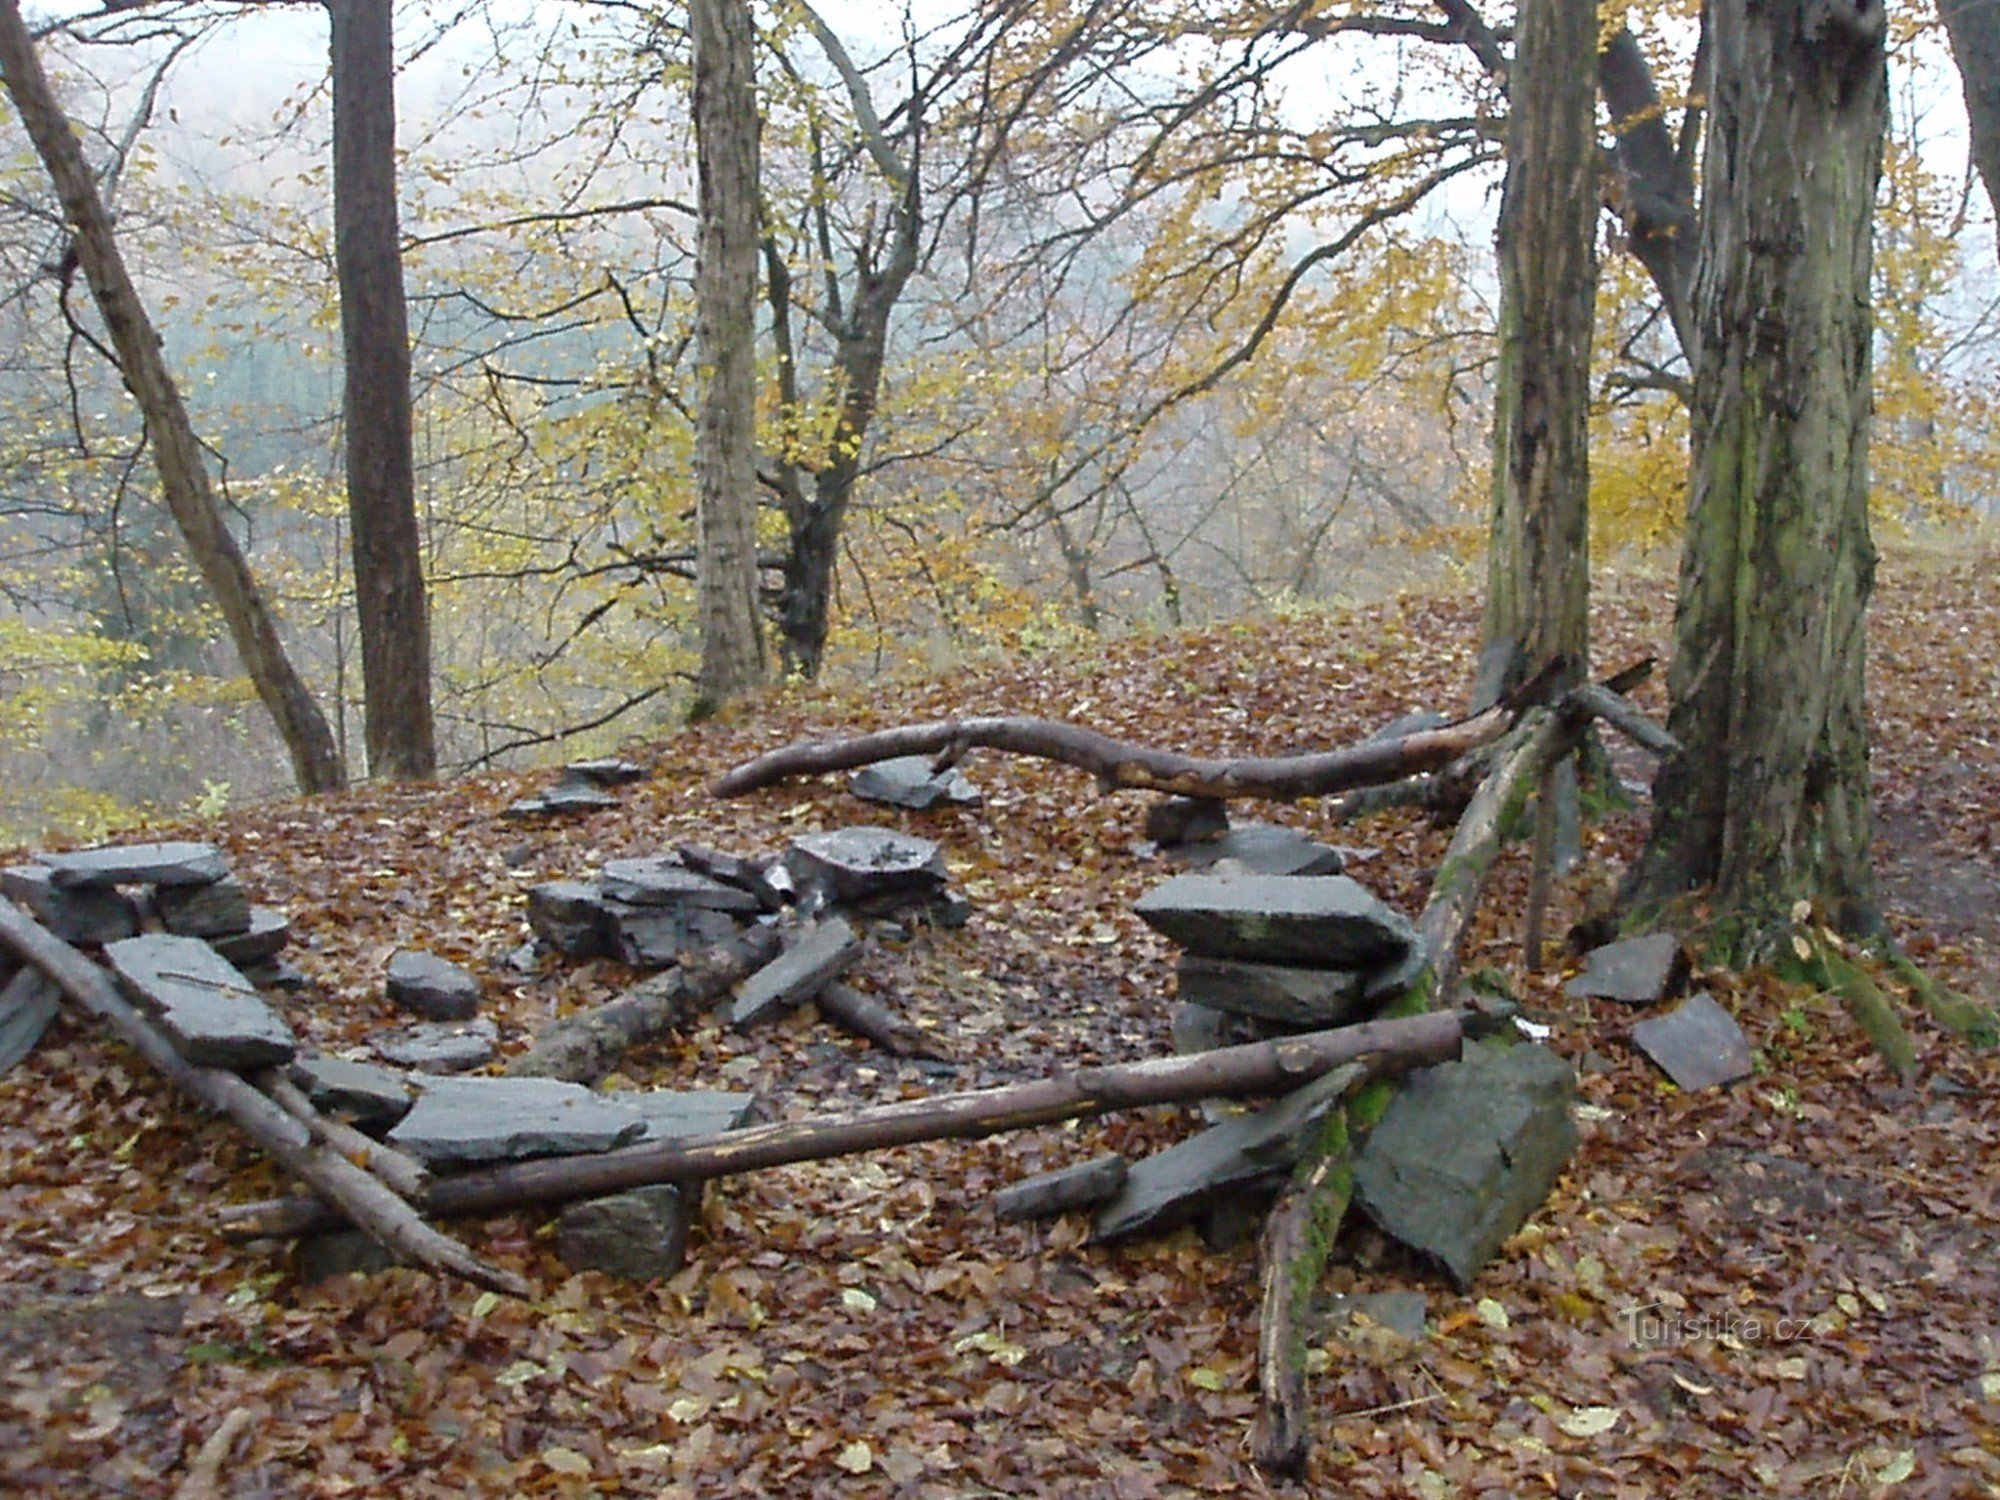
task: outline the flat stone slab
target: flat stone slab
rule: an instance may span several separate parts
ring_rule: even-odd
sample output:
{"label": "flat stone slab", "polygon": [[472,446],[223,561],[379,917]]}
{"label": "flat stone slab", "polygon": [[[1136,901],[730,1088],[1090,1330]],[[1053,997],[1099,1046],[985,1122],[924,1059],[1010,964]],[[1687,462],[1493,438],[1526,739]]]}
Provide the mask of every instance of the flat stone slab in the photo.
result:
{"label": "flat stone slab", "polygon": [[95,849],[39,856],[38,862],[50,869],[57,887],[101,888],[125,884],[147,884],[164,887],[211,884],[228,876],[228,866],[214,846],[205,843],[169,842],[161,843],[101,847]]}
{"label": "flat stone slab", "polygon": [[217,952],[241,969],[248,969],[275,959],[290,940],[291,928],[288,916],[282,909],[253,904],[246,930],[211,936],[208,940]]}
{"label": "flat stone slab", "polygon": [[0,1074],[5,1074],[33,1050],[60,1009],[60,990],[40,969],[31,965],[19,969],[0,989]]}
{"label": "flat stone slab", "polygon": [[933,773],[931,757],[918,755],[891,758],[860,768],[849,777],[849,790],[853,795],[869,801],[921,811],[944,803],[963,806],[979,806],[984,797],[968,778],[953,768]]}
{"label": "flat stone slab", "polygon": [[1319,968],[1366,969],[1393,963],[1407,954],[1414,942],[1413,924],[1347,876],[1227,876],[1183,873],[1142,896],[1134,909],[1148,924],[1190,952],[1205,957]]}
{"label": "flat stone slab", "polygon": [[514,819],[522,819],[550,815],[578,815],[622,806],[615,794],[592,782],[578,781],[560,781],[542,794],[521,799],[503,809],[503,816]]}
{"label": "flat stone slab", "polygon": [[1354,1200],[1386,1234],[1440,1263],[1462,1291],[1545,1198],[1575,1149],[1576,1133],[1571,1114],[1576,1075],[1567,1060],[1545,1047],[1476,1045],[1467,1048],[1462,1060],[1418,1070],[1409,1075],[1355,1161]]}
{"label": "flat stone slab", "polygon": [[643,766],[621,758],[600,758],[569,763],[563,768],[562,779],[571,782],[580,782],[606,788],[632,784],[648,779],[651,773]]}
{"label": "flat stone slab", "polygon": [[557,1218],[557,1254],[571,1271],[597,1271],[624,1279],[641,1281],[674,1275],[683,1267],[693,1211],[678,1188],[663,1183],[568,1205]]}
{"label": "flat stone slab", "polygon": [[1597,948],[1587,956],[1586,968],[1565,985],[1565,993],[1574,998],[1600,998],[1633,1005],[1652,1005],[1672,996],[1685,984],[1689,966],[1677,935],[1662,931],[1622,940]]}
{"label": "flat stone slab", "polygon": [[766,860],[752,860],[691,844],[679,844],[675,852],[680,861],[690,869],[748,893],[763,912],[777,912],[785,903],[785,892],[772,882],[770,874],[774,867],[782,879],[790,881],[781,864]]}
{"label": "flat stone slab", "polygon": [[1273,876],[1320,876],[1340,874],[1344,860],[1339,850],[1285,826],[1252,822],[1232,828],[1209,840],[1167,848],[1168,857],[1189,869],[1206,869],[1228,863],[1231,872]]}
{"label": "flat stone slab", "polygon": [[1119,1193],[1127,1179],[1129,1164],[1123,1156],[1114,1153],[1025,1178],[993,1194],[995,1216],[1003,1220],[1024,1220],[1045,1218],[1107,1202]]}
{"label": "flat stone slab", "polygon": [[1638,1021],[1632,1028],[1632,1043],[1682,1089],[1689,1092],[1726,1085],[1750,1076],[1753,1071],[1752,1051],[1738,1022],[1705,991],[1692,996],[1668,1013]]}
{"label": "flat stone slab", "polygon": [[801,836],[791,843],[783,859],[797,889],[818,887],[834,902],[854,902],[887,896],[924,895],[942,888],[948,878],[942,851],[936,842],[891,830],[855,827]]}
{"label": "flat stone slab", "polygon": [[595,886],[569,879],[534,884],[526,893],[526,915],[531,929],[559,952],[573,958],[597,957],[612,952],[615,944],[610,916],[601,892]]}
{"label": "flat stone slab", "polygon": [[389,1141],[430,1163],[484,1162],[607,1150],[635,1139],[645,1130],[645,1122],[635,1110],[580,1085],[551,1079],[481,1077],[477,1078],[435,1078],[423,1082],[413,1107],[389,1134]]}
{"label": "flat stone slab", "polygon": [[143,921],[140,906],[132,896],[112,888],[58,888],[51,868],[37,863],[0,869],[0,892],[23,908],[55,936],[71,944],[98,946],[138,934]]}
{"label": "flat stone slab", "polygon": [[155,892],[154,905],[164,927],[170,933],[207,938],[213,938],[246,932],[251,925],[252,909],[247,891],[235,878],[225,878],[205,885],[161,886]]}
{"label": "flat stone slab", "polygon": [[611,930],[611,951],[624,962],[636,968],[658,969],[675,965],[683,954],[727,941],[739,931],[735,918],[729,913],[691,906],[634,906],[607,900],[604,906]]}
{"label": "flat stone slab", "polygon": [[1288,1171],[1295,1162],[1309,1131],[1341,1100],[1349,1081],[1339,1069],[1307,1084],[1259,1112],[1235,1117],[1130,1166],[1123,1187],[1095,1216],[1093,1239],[1102,1241],[1183,1223]]}
{"label": "flat stone slab", "polygon": [[1178,993],[1183,1001],[1227,1013],[1275,1021],[1294,1028],[1311,1029],[1337,1025],[1359,1017],[1364,1010],[1363,993],[1369,977],[1367,973],[1340,969],[1314,969],[1213,958],[1183,952],[1177,965]]}
{"label": "flat stone slab", "polygon": [[152,1016],[161,1031],[186,1060],[197,1065],[244,1071],[290,1060],[297,1051],[297,1041],[288,1024],[266,1003],[248,979],[200,939],[185,936],[148,934],[113,942],[105,947],[105,957],[128,995]]}
{"label": "flat stone slab", "polygon": [[294,1059],[288,1071],[291,1078],[317,1109],[349,1119],[362,1129],[385,1128],[399,1121],[410,1110],[415,1094],[403,1074],[375,1065],[322,1056]]}
{"label": "flat stone slab", "polygon": [[462,1023],[419,1022],[396,1030],[380,1033],[369,1039],[369,1044],[382,1059],[398,1066],[429,1075],[463,1072],[491,1061],[498,1052],[498,1027],[490,1018],[480,1018]]}
{"label": "flat stone slab", "polygon": [[1211,841],[1229,832],[1230,822],[1226,803],[1220,799],[1201,797],[1171,797],[1153,804],[1148,808],[1143,825],[1146,838],[1161,846],[1173,846]]}
{"label": "flat stone slab", "polygon": [[764,1015],[803,1002],[846,972],[860,955],[863,944],[849,923],[836,916],[816,922],[799,932],[792,942],[770,963],[744,979],[729,1015],[733,1026],[743,1029]]}
{"label": "flat stone slab", "polygon": [[476,1015],[483,995],[479,981],[463,967],[427,952],[405,948],[392,955],[386,971],[386,992],[391,1001],[413,1014],[430,1021],[465,1021]]}
{"label": "flat stone slab", "polygon": [[602,1096],[640,1115],[645,1127],[634,1143],[662,1142],[723,1133],[746,1125],[755,1103],[755,1095],[723,1091],[699,1090],[652,1090],[644,1091],[610,1091]]}
{"label": "flat stone slab", "polygon": [[681,906],[725,912],[751,914],[761,909],[757,898],[749,892],[686,867],[674,856],[613,859],[604,865],[597,884],[607,899],[637,906]]}

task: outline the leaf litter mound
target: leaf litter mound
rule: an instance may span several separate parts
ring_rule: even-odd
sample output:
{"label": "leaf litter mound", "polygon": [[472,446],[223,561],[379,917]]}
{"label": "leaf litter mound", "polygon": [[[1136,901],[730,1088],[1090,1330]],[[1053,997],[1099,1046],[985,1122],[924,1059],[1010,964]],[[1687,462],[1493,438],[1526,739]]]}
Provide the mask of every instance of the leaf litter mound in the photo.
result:
{"label": "leaf litter mound", "polygon": [[[564,1270],[540,1215],[457,1225],[475,1251],[532,1279],[540,1300],[520,1304],[404,1270],[304,1285],[287,1262],[216,1237],[211,1209],[287,1187],[225,1123],[198,1118],[124,1049],[66,1016],[0,1091],[0,1491],[25,1495],[1260,1495],[1273,1488],[1249,1461],[1258,1280],[1254,1244],[1213,1253],[1191,1234],[1093,1248],[1082,1219],[1000,1224],[985,1200],[1017,1177],[1115,1150],[1136,1158],[1193,1130],[1192,1113],[1169,1109],[758,1173],[711,1184],[684,1271],[640,1286]],[[1721,971],[1696,976],[1750,1033],[1760,1072],[1730,1092],[1681,1095],[1629,1049],[1630,1016],[1561,996],[1565,968],[1520,972],[1526,855],[1503,856],[1464,961],[1502,972],[1581,1070],[1581,1148],[1552,1199],[1464,1298],[1364,1229],[1351,1232],[1324,1289],[1331,1295],[1422,1289],[1429,1326],[1415,1341],[1358,1317],[1325,1337],[1308,1487],[1355,1495],[1986,1494],[2000,1484],[2000,1209],[1992,1166],[2000,1122],[2000,1064],[1918,1023],[1919,1081],[1900,1087],[1829,997]],[[896,819],[939,840],[977,913],[962,931],[923,928],[869,956],[862,981],[955,1045],[964,1065],[943,1080],[800,1015],[745,1036],[705,1023],[626,1059],[629,1082],[754,1090],[771,1119],[1038,1076],[1053,1066],[1126,1060],[1170,1049],[1171,959],[1129,908],[1163,868],[1141,845],[1144,797],[1099,795],[1080,773],[1036,762],[977,756],[985,807],[902,815],[852,801],[836,776],[718,804],[702,791],[711,775],[780,743],[968,713],[1063,716],[1133,740],[1212,755],[1334,748],[1413,708],[1453,708],[1471,676],[1473,602],[1409,596],[1353,613],[1109,642],[1085,655],[974,665],[941,677],[789,693],[631,754],[655,770],[611,812],[526,826],[499,814],[549,778],[525,773],[269,806],[201,826],[260,900],[288,908],[311,991],[286,1008],[311,1044],[337,1051],[390,1021],[380,974],[395,949],[417,945],[488,973],[524,939],[524,888],[687,841],[755,853],[812,830]],[[2000,938],[2000,676],[1993,557],[1895,557],[1883,569],[1871,666],[1883,886],[1905,944],[1938,977],[1989,999]],[[1403,813],[1336,828],[1321,807],[1242,809],[1372,853],[1351,868],[1382,896],[1414,912],[1449,833]],[[553,1016],[615,996],[633,974],[600,960],[488,987],[486,1009],[515,1051]],[[1642,572],[1610,583],[1595,604],[1599,661],[1665,652],[1672,584]],[[1583,870],[1557,885],[1556,932],[1639,846],[1642,811],[1591,824]]]}

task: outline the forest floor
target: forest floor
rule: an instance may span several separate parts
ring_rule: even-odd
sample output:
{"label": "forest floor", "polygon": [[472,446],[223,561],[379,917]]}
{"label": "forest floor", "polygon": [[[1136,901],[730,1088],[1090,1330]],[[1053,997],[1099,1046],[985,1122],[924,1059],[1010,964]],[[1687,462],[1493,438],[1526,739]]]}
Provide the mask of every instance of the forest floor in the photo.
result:
{"label": "forest floor", "polygon": [[[1249,1459],[1258,1294],[1255,1245],[1212,1254],[1189,1232],[1108,1248],[1085,1245],[1085,1222],[996,1223],[989,1193],[1026,1174],[1114,1149],[1135,1157],[1187,1135],[1195,1116],[1177,1108],[771,1171],[712,1184],[682,1274],[642,1286],[564,1271],[542,1214],[458,1225],[475,1251],[530,1277],[538,1298],[521,1304],[403,1270],[306,1286],[285,1260],[219,1238],[213,1210],[284,1187],[228,1124],[199,1117],[119,1045],[67,1016],[0,1085],[0,1494],[171,1495],[230,1413],[242,1435],[207,1493],[232,1496],[696,1495],[1145,1496],[1273,1493]],[[1352,1495],[1978,1495],[2000,1491],[2000,1065],[1913,1018],[1922,1064],[1914,1086],[1889,1076],[1833,998],[1723,971],[1697,974],[1751,1036],[1759,1073],[1731,1091],[1679,1094],[1629,1049],[1630,1013],[1561,997],[1565,966],[1526,976],[1518,943],[1526,861],[1515,849],[1498,869],[1464,963],[1501,969],[1582,1070],[1579,1151],[1551,1200],[1464,1296],[1362,1230],[1327,1278],[1329,1293],[1421,1289],[1429,1328],[1416,1342],[1364,1325],[1327,1340],[1308,1490]],[[951,1041],[967,1061],[944,1083],[841,1034],[806,1011],[747,1037],[703,1024],[627,1062],[632,1083],[753,1090],[771,1118],[1168,1052],[1172,960],[1130,905],[1166,868],[1141,847],[1142,797],[1104,796],[1066,767],[975,755],[985,806],[909,815],[854,802],[834,777],[718,804],[702,788],[715,773],[780,742],[966,713],[1042,713],[1193,753],[1277,753],[1349,743],[1403,710],[1455,705],[1471,672],[1477,609],[1467,600],[1407,597],[1358,611],[1115,641],[1079,655],[983,665],[851,691],[794,691],[632,754],[657,770],[615,811],[534,827],[499,812],[551,778],[513,774],[263,807],[180,832],[219,842],[256,899],[288,908],[311,990],[288,1008],[309,1041],[333,1050],[394,1019],[380,993],[386,955],[415,944],[488,970],[523,940],[522,889],[686,840],[753,854],[811,829],[892,820],[939,840],[977,915],[866,958],[858,979]],[[1890,553],[1882,565],[1871,668],[1882,883],[1899,933],[1931,973],[1992,1000],[2000,945],[2000,555]],[[1350,871],[1403,910],[1417,911],[1448,833],[1401,814],[1338,828],[1312,804],[1243,811],[1373,852]],[[614,995],[632,976],[603,961],[488,990],[507,1048],[517,1051],[553,1014]],[[1600,592],[1595,652],[1604,672],[1665,648],[1671,580],[1639,573]],[[1590,826],[1584,871],[1560,887],[1556,930],[1639,845],[1644,808]]]}

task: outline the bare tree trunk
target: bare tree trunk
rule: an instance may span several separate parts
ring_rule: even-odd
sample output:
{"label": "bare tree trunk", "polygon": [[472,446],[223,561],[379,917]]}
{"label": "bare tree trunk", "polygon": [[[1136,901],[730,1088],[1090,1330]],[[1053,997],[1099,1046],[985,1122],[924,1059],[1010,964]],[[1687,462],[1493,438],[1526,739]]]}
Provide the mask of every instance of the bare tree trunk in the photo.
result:
{"label": "bare tree trunk", "polygon": [[1938,12],[1946,30],[1961,79],[1970,126],[1973,158],[1996,212],[2000,212],[2000,7],[1991,0],[1939,0]]}
{"label": "bare tree trunk", "polygon": [[696,461],[699,488],[697,590],[701,642],[696,711],[709,713],[763,681],[766,660],[758,618],[755,328],[759,199],[759,122],[754,77],[754,31],[748,0],[691,0],[689,13],[694,55],[694,117],[698,159],[700,222],[696,285],[698,348],[706,374],[699,403]]}
{"label": "bare tree trunk", "polygon": [[1885,14],[1879,0],[1834,8],[1803,0],[1711,0],[1711,117],[1697,295],[1693,473],[1670,679],[1670,729],[1681,748],[1666,757],[1657,785],[1655,826],[1630,894],[1649,904],[1712,883],[1717,912],[1748,938],[1784,922],[1794,901],[1812,900],[1850,929],[1875,925],[1868,750],[1864,712],[1864,616],[1875,564],[1867,513],[1871,321],[1871,225],[1886,113]]}
{"label": "bare tree trunk", "polygon": [[200,444],[161,353],[159,337],[151,324],[116,245],[111,220],[78,140],[48,83],[16,0],[0,0],[0,74],[57,192],[75,236],[74,248],[112,343],[125,382],[143,413],[163,495],[196,565],[223,614],[243,666],[288,748],[301,792],[337,790],[346,783],[342,756],[323,715],[287,656],[273,616],[216,502]]}
{"label": "bare tree trunk", "polygon": [[335,242],[345,369],[344,412],[348,500],[363,674],[366,748],[369,774],[400,780],[428,780],[436,775],[429,627],[421,536],[415,506],[410,357],[398,213],[392,0],[326,0],[330,14]]}

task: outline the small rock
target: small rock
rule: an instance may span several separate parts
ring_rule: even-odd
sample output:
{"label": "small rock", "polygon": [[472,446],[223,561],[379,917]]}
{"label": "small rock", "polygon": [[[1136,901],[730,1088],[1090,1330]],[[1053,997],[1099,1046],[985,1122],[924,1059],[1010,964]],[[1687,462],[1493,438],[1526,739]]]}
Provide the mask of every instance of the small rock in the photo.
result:
{"label": "small rock", "polygon": [[607,1150],[635,1139],[646,1127],[636,1111],[578,1084],[549,1079],[476,1077],[425,1080],[412,1108],[389,1134],[389,1141],[428,1162],[483,1162]]}
{"label": "small rock", "polygon": [[402,1074],[378,1066],[323,1056],[295,1059],[288,1070],[291,1078],[317,1109],[349,1119],[363,1130],[384,1129],[396,1123],[410,1110],[414,1095]]}
{"label": "small rock", "polygon": [[884,829],[848,828],[796,838],[785,854],[785,864],[797,888],[819,887],[836,903],[861,902],[881,897],[921,899],[945,887],[947,875],[941,847],[931,840]]}
{"label": "small rock", "polygon": [[1686,983],[1689,965],[1676,934],[1662,931],[1622,940],[1595,949],[1588,955],[1584,971],[1569,981],[1564,992],[1574,998],[1601,998],[1634,1005],[1653,1005],[1679,991]]}
{"label": "small rock", "polygon": [[1202,797],[1175,797],[1154,803],[1148,808],[1144,823],[1144,837],[1163,847],[1204,842],[1219,838],[1229,831],[1230,823],[1226,803],[1219,799]]}
{"label": "small rock", "polygon": [[1175,1052],[1180,1055],[1188,1055],[1264,1039],[1265,1031],[1248,1018],[1201,1004],[1189,1002],[1177,1005],[1171,1015],[1171,1037]]}
{"label": "small rock", "polygon": [[637,783],[646,780],[651,773],[644,767],[622,758],[601,758],[570,763],[563,768],[562,779],[607,788]]}
{"label": "small rock", "polygon": [[174,842],[120,846],[106,846],[89,850],[40,856],[39,862],[51,870],[56,887],[97,889],[122,884],[147,884],[164,887],[211,884],[228,876],[228,867],[214,846],[202,843]]}
{"label": "small rock", "polygon": [[229,961],[243,970],[274,960],[289,940],[291,933],[289,918],[283,910],[266,906],[251,906],[247,927],[238,931],[214,935],[209,938],[210,946]]}
{"label": "small rock", "polygon": [[1638,1021],[1632,1028],[1632,1042],[1682,1089],[1691,1092],[1730,1083],[1751,1076],[1753,1069],[1751,1050],[1741,1027],[1732,1016],[1705,991],[1692,996],[1667,1014]]}
{"label": "small rock", "polygon": [[1184,1001],[1241,1016],[1257,1017],[1304,1029],[1339,1025],[1360,1015],[1367,974],[1343,969],[1313,969],[1210,958],[1184,952],[1177,965],[1178,993]]}
{"label": "small rock", "polygon": [[498,1026],[489,1018],[479,1018],[462,1024],[421,1022],[393,1031],[380,1033],[370,1039],[370,1045],[379,1056],[392,1064],[425,1074],[459,1073],[484,1065],[498,1054]]}
{"label": "small rock", "polygon": [[442,1022],[470,1020],[478,1011],[482,995],[478,980],[464,968],[430,953],[407,949],[396,952],[389,961],[386,978],[386,991],[391,1001],[425,1020]]}
{"label": "small rock", "polygon": [[601,892],[596,887],[567,879],[536,884],[526,892],[526,915],[532,931],[562,954],[575,958],[590,958],[612,953],[615,943],[610,915]]}
{"label": "small rock", "polygon": [[0,893],[20,905],[56,937],[71,944],[99,946],[138,934],[143,923],[139,903],[131,896],[111,888],[58,888],[52,872],[46,865],[30,864],[0,869]]}
{"label": "small rock", "polygon": [[1191,952],[1207,957],[1311,967],[1361,969],[1397,961],[1413,946],[1414,929],[1408,921],[1347,876],[1289,877],[1186,874],[1174,877],[1143,896],[1134,909],[1150,925]]}
{"label": "small rock", "polygon": [[295,965],[281,957],[267,960],[242,969],[244,977],[259,990],[272,989],[289,993],[299,992],[309,988],[310,982],[305,974]]}
{"label": "small rock", "polygon": [[1284,826],[1253,822],[1234,828],[1207,842],[1168,848],[1165,852],[1178,864],[1193,869],[1219,869],[1227,861],[1231,873],[1291,877],[1335,875],[1342,871],[1344,860],[1339,850]]}
{"label": "small rock", "polygon": [[931,758],[919,755],[892,758],[862,767],[851,775],[848,786],[853,795],[875,802],[921,811],[943,803],[977,807],[983,799],[979,790],[955,768],[933,773]]}
{"label": "small rock", "polygon": [[565,1265],[573,1271],[593,1270],[631,1280],[647,1280],[675,1275],[683,1265],[692,1214],[680,1190],[670,1185],[655,1185],[569,1205],[559,1216],[557,1230],[558,1252]]}
{"label": "small rock", "polygon": [[225,878],[205,885],[161,886],[155,892],[154,905],[167,932],[210,939],[247,933],[251,927],[252,909],[247,890],[234,878]]}

